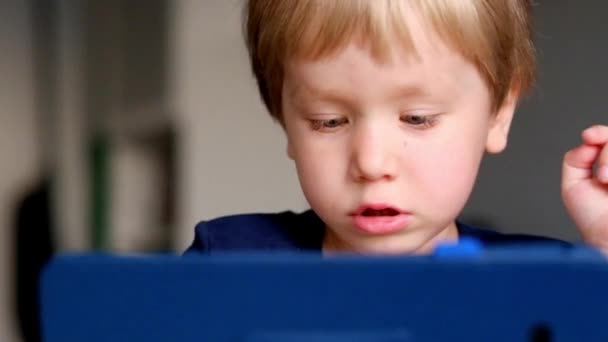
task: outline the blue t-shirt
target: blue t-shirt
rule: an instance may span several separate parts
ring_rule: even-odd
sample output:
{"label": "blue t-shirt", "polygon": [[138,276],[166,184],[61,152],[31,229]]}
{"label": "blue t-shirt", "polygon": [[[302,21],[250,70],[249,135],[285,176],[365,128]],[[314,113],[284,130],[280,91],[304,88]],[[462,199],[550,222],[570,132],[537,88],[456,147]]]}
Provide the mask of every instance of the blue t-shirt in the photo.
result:
{"label": "blue t-shirt", "polygon": [[[194,241],[185,253],[200,252],[208,253],[217,251],[221,252],[230,251],[321,251],[323,239],[325,232],[325,224],[311,209],[302,213],[296,213],[289,211],[272,214],[268,213],[242,214],[222,217],[208,221],[201,222],[196,226]],[[567,247],[571,245],[564,241],[538,236],[518,234],[505,234],[490,230],[477,228],[457,222],[457,226],[460,238],[471,238],[480,242],[485,246],[491,246],[503,244],[515,244],[533,242],[545,242]]]}

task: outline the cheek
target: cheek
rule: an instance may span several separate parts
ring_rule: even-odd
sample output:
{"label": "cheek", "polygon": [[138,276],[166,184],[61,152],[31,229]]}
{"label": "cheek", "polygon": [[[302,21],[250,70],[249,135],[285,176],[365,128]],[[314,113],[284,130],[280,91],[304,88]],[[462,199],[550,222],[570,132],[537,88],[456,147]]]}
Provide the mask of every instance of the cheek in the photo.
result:
{"label": "cheek", "polygon": [[[487,135],[487,121],[476,116],[463,117],[462,120],[446,129],[441,136],[428,147],[428,153],[423,157],[430,166],[433,177],[436,181],[437,187],[444,187],[446,192],[453,193],[457,196],[461,193],[467,197],[475,181],[482,157],[485,151],[485,143]],[[481,112],[480,110],[475,111],[471,110],[472,113]]]}
{"label": "cheek", "polygon": [[300,184],[306,198],[313,207],[320,202],[333,202],[330,197],[341,192],[335,189],[342,184],[346,168],[346,152],[342,149],[340,144],[322,144],[314,143],[314,140],[299,140],[292,145],[296,167]]}
{"label": "cheek", "polygon": [[424,149],[424,153],[420,153],[417,159],[416,172],[421,192],[430,204],[434,206],[440,203],[444,203],[441,210],[458,211],[463,207],[471,192],[476,178],[483,151],[477,144],[462,142],[457,143],[439,144],[435,146],[428,146]]}

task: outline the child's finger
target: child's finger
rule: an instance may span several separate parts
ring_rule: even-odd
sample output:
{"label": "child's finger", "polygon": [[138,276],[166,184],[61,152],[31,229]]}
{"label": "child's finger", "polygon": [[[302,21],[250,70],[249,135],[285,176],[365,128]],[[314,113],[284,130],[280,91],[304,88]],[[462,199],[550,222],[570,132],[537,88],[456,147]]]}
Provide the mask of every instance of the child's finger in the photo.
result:
{"label": "child's finger", "polygon": [[602,125],[596,125],[588,128],[584,130],[582,134],[583,142],[590,145],[605,145],[608,141],[608,126]]}
{"label": "child's finger", "polygon": [[562,177],[562,189],[568,189],[572,185],[577,183],[582,180],[590,179],[593,175],[593,166],[600,154],[600,148],[596,145],[582,145],[567,152],[564,158]]}
{"label": "child's finger", "polygon": [[608,184],[608,143],[605,143],[601,151],[599,156],[598,161],[596,172],[596,177],[601,183]]}
{"label": "child's finger", "polygon": [[596,146],[598,147],[598,155],[594,161],[597,164],[596,175],[597,180],[602,183],[608,184],[608,126],[602,125],[596,125],[584,130],[582,136],[584,144]]}

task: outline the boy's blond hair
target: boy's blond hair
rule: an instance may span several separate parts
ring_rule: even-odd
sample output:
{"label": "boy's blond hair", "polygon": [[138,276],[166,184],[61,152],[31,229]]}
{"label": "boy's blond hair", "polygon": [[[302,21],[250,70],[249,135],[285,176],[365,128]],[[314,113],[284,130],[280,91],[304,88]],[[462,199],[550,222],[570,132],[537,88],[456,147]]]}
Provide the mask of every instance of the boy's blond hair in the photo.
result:
{"label": "boy's blond hair", "polygon": [[501,106],[512,86],[521,93],[526,93],[535,81],[535,57],[532,35],[531,0],[248,0],[244,13],[244,31],[252,67],[262,99],[270,114],[282,124],[281,102],[285,60],[293,58],[317,59],[338,51],[355,38],[370,45],[374,58],[384,59],[388,57],[394,37],[398,38],[405,46],[415,52],[404,15],[405,11],[415,10],[439,35],[447,43],[476,65],[491,91],[493,110]]}

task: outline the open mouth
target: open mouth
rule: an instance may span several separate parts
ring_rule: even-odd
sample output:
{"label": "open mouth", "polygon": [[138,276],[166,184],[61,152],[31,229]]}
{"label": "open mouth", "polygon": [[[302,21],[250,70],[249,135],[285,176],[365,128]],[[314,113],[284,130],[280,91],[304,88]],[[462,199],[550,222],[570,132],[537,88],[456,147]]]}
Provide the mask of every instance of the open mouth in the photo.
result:
{"label": "open mouth", "polygon": [[367,208],[360,214],[363,216],[371,217],[376,216],[396,216],[400,214],[396,209],[390,208],[377,209]]}
{"label": "open mouth", "polygon": [[354,227],[363,232],[369,234],[391,234],[403,230],[408,226],[412,219],[412,215],[408,213],[390,206],[381,204],[372,204],[370,205],[362,205],[353,215],[353,221]]}

